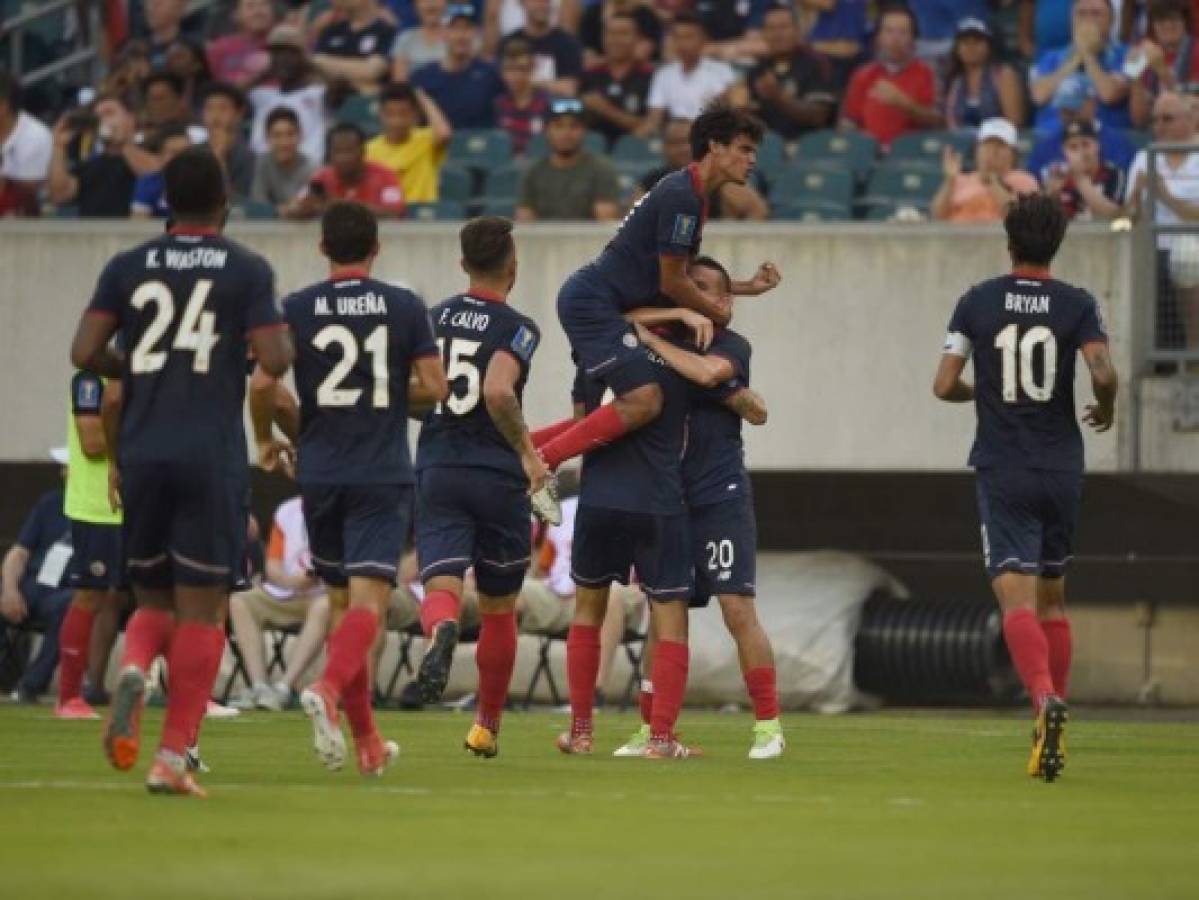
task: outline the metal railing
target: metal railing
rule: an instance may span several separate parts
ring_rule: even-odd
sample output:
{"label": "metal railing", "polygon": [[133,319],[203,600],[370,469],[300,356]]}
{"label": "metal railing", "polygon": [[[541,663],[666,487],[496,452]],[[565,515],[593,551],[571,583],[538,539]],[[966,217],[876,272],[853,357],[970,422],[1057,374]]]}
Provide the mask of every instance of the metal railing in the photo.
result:
{"label": "metal railing", "polygon": [[[1162,187],[1170,191],[1169,178],[1148,177],[1141,218],[1142,234],[1139,249],[1149,264],[1142,267],[1144,284],[1152,278],[1152,289],[1144,294],[1153,301],[1144,305],[1141,329],[1146,362],[1158,372],[1199,370],[1199,216],[1181,215],[1162,198]],[[1159,171],[1159,159],[1166,154],[1199,153],[1199,144],[1154,143],[1146,147],[1147,171],[1150,175]],[[1159,211],[1163,208],[1170,210],[1170,218],[1181,221],[1159,221]],[[1192,195],[1199,195],[1199,176],[1195,191]],[[1173,195],[1173,201],[1186,199]]]}
{"label": "metal railing", "polygon": [[[71,70],[84,70],[86,80],[92,84],[99,83],[103,62],[98,47],[101,30],[100,5],[97,1],[81,3],[76,0],[49,0],[4,21],[0,26],[0,36],[9,40],[8,69],[19,77],[23,86],[31,87]],[[24,72],[24,47],[26,35],[33,26],[45,19],[73,11],[86,15],[78,24],[76,48],[51,62]]]}

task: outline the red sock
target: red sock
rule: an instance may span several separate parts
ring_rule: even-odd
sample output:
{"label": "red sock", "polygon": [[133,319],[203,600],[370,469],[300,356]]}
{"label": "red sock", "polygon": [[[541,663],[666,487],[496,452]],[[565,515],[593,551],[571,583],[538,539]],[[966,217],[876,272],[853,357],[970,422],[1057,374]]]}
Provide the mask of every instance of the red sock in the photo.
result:
{"label": "red sock", "polygon": [[1041,620],[1040,624],[1048,645],[1049,666],[1054,692],[1063,699],[1067,696],[1068,683],[1072,652],[1072,638],[1069,620],[1063,617]]}
{"label": "red sock", "polygon": [[653,682],[644,678],[641,682],[639,696],[639,705],[641,717],[644,724],[649,725],[651,721],[652,710],[654,693],[653,688]]}
{"label": "red sock", "polygon": [[563,420],[541,429],[532,432],[530,436],[535,447],[539,448],[546,443],[568,430],[575,424],[577,420],[572,418]]}
{"label": "red sock", "polygon": [[628,428],[613,405],[605,404],[575,423],[556,437],[550,440],[539,448],[543,458],[550,469],[555,469],[568,460],[609,443],[627,433]]}
{"label": "red sock", "polygon": [[370,671],[369,665],[364,663],[345,686],[342,692],[341,700],[356,743],[375,734],[376,728],[372,707]]}
{"label": "red sock", "polygon": [[1040,622],[1032,609],[1018,609],[1005,613],[1003,621],[1004,635],[1013,664],[1035,708],[1039,710],[1045,698],[1053,693],[1054,687],[1049,668],[1049,647]]}
{"label": "red sock", "polygon": [[224,648],[225,636],[223,628],[196,622],[183,622],[175,629],[168,655],[169,676],[170,682],[161,745],[163,749],[182,755],[197,739],[201,722],[205,714],[213,683],[218,673]]}
{"label": "red sock", "polygon": [[420,612],[422,629],[426,638],[430,638],[435,628],[440,622],[450,620],[457,621],[460,613],[460,601],[452,592],[444,590],[436,590],[427,592],[421,606]]}
{"label": "red sock", "polygon": [[776,681],[776,671],[774,666],[753,668],[744,674],[748,694],[753,702],[756,721],[769,721],[779,717],[779,702]]}
{"label": "red sock", "polygon": [[133,665],[145,672],[149,669],[156,657],[166,654],[171,643],[175,623],[174,614],[169,611],[151,607],[143,607],[136,610],[129,620],[126,627],[124,648],[121,663],[122,668]]}
{"label": "red sock", "polygon": [[340,699],[347,687],[365,664],[378,632],[378,616],[374,610],[360,606],[350,608],[329,640],[327,660],[320,681]]}
{"label": "red sock", "polygon": [[596,680],[598,676],[600,660],[600,627],[575,624],[568,631],[567,646],[567,671],[572,717],[572,734],[591,733]]}
{"label": "red sock", "polygon": [[88,650],[94,615],[93,611],[72,603],[65,616],[60,631],[59,704],[81,696],[83,675],[88,662]]}
{"label": "red sock", "polygon": [[476,663],[479,677],[477,722],[494,733],[498,731],[511,680],[517,649],[517,628],[515,611],[483,614],[479,640],[476,647]]}
{"label": "red sock", "polygon": [[663,640],[657,644],[653,662],[652,680],[654,687],[651,721],[651,740],[665,741],[674,739],[674,730],[682,705],[687,682],[689,662],[689,649],[687,644]]}

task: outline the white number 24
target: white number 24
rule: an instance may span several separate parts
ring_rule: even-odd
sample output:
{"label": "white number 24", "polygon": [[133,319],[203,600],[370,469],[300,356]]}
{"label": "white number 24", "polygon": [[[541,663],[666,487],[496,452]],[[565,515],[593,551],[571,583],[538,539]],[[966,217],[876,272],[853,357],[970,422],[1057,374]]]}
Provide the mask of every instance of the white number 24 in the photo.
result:
{"label": "white number 24", "polygon": [[[161,370],[167,362],[168,353],[167,349],[155,349],[175,319],[175,302],[170,288],[161,281],[150,281],[141,285],[130,298],[131,307],[140,311],[150,304],[155,306],[154,315],[130,355],[130,369],[133,374],[150,374]],[[213,284],[211,279],[201,279],[196,282],[171,346],[172,350],[189,351],[193,353],[192,371],[198,374],[208,374],[211,352],[221,338],[215,332],[215,313],[203,309]]]}

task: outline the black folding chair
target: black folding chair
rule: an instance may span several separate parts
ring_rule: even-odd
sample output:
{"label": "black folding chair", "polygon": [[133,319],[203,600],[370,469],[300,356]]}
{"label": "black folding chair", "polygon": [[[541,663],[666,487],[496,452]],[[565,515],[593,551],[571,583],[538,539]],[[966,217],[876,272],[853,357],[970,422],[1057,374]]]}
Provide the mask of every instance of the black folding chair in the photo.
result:
{"label": "black folding chair", "polygon": [[[285,649],[288,639],[299,634],[302,626],[298,624],[279,625],[269,625],[263,630],[270,642],[270,649],[267,666],[267,676],[269,681],[276,671],[281,673],[286,671]],[[223,705],[228,703],[233,687],[239,677],[247,688],[251,687],[250,681],[243,654],[230,623],[226,626],[228,645],[234,659],[234,665],[220,694],[220,701]]]}
{"label": "black folding chair", "polygon": [[[543,676],[549,687],[552,705],[561,705],[563,701],[550,664],[550,653],[554,642],[567,640],[568,631],[539,636],[538,659],[527,688],[523,706],[526,711],[531,707],[532,697]],[[632,670],[630,677],[622,694],[620,708],[622,712],[628,708],[638,688],[641,677],[641,662],[644,651],[645,634],[633,629],[628,629],[622,637],[621,645]]]}

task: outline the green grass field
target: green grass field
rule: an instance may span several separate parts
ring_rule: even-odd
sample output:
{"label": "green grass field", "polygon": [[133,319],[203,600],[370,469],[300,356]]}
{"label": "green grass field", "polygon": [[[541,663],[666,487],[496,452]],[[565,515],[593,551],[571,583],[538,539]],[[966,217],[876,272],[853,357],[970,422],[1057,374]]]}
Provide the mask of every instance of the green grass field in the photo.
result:
{"label": "green grass field", "polygon": [[[474,897],[751,898],[1192,898],[1199,895],[1199,722],[1080,720],[1070,730],[1068,772],[1052,786],[1023,775],[1029,723],[1014,715],[887,713],[834,718],[795,716],[788,719],[789,753],[781,762],[752,763],[746,759],[748,717],[686,712],[686,737],[707,749],[707,759],[676,762],[561,757],[551,745],[564,717],[547,713],[509,714],[498,759],[478,760],[459,749],[470,719],[454,713],[382,715],[383,732],[403,744],[401,760],[382,780],[363,781],[352,768],[332,775],[319,767],[310,749],[308,724],[300,714],[254,714],[207,724],[202,747],[214,771],[202,780],[213,796],[207,801],[147,796],[141,785],[147,754],[134,774],[111,772],[100,755],[98,723],[59,723],[43,709],[0,707],[0,898],[408,898]],[[635,725],[633,716],[603,715],[598,721],[600,748],[609,751]],[[156,737],[160,714],[149,712],[147,731]]]}

